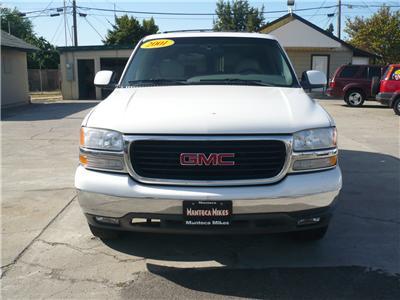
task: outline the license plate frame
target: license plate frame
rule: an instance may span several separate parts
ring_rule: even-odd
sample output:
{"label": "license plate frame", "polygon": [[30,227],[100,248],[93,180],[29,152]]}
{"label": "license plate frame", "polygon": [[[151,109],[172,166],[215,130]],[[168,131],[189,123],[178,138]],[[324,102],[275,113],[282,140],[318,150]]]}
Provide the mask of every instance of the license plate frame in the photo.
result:
{"label": "license plate frame", "polygon": [[184,224],[188,226],[231,226],[232,208],[232,201],[210,201],[206,200],[202,201],[195,201],[185,200],[183,202],[182,209]]}

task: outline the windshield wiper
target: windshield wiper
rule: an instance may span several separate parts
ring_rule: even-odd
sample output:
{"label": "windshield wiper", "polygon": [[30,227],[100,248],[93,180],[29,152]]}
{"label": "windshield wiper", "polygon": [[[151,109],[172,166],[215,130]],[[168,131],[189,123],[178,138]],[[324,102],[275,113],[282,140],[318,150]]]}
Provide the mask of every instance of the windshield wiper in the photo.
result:
{"label": "windshield wiper", "polygon": [[129,85],[138,86],[147,86],[166,85],[170,84],[175,85],[182,85],[186,84],[186,81],[182,80],[162,79],[145,79],[141,80],[137,80],[129,81]]}
{"label": "windshield wiper", "polygon": [[200,79],[200,82],[208,82],[215,83],[219,82],[226,83],[251,85],[264,86],[273,86],[273,85],[266,83],[265,83],[260,80],[241,79],[237,78],[224,78],[220,79]]}

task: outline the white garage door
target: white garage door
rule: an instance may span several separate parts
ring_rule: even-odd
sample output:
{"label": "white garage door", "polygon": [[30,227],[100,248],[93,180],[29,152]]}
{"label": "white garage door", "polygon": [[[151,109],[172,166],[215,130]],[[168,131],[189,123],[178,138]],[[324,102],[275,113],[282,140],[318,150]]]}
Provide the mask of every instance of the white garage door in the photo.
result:
{"label": "white garage door", "polygon": [[354,56],[352,59],[352,64],[357,65],[362,65],[369,64],[369,58],[367,57],[358,57]]}

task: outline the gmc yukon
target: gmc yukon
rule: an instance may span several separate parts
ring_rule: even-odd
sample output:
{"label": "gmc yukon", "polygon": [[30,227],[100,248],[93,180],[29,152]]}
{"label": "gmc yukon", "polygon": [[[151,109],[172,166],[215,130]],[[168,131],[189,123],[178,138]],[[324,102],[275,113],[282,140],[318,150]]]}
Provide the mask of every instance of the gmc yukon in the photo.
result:
{"label": "gmc yukon", "polygon": [[118,83],[113,83],[113,71],[100,71],[95,78],[95,86],[102,88],[114,88],[112,94],[90,111],[81,125],[79,163],[74,180],[79,201],[93,234],[102,239],[116,238],[124,231],[179,233],[255,233],[288,232],[301,239],[314,240],[322,238],[327,230],[333,207],[342,186],[342,177],[337,161],[337,134],[334,121],[322,107],[305,93],[302,87],[314,88],[326,85],[326,76],[318,71],[303,72],[301,87],[286,53],[275,38],[266,34],[245,33],[182,32],[151,35],[140,41],[134,50]]}

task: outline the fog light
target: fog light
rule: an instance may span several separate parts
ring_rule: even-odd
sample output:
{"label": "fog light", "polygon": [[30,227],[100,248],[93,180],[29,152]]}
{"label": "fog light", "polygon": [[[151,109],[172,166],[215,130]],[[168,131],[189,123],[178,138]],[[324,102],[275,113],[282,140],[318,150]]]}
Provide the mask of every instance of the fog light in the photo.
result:
{"label": "fog light", "polygon": [[298,226],[309,225],[310,225],[320,222],[321,217],[314,217],[312,218],[300,219],[297,223]]}
{"label": "fog light", "polygon": [[95,220],[100,223],[110,224],[115,225],[119,225],[119,219],[115,218],[99,216],[95,216]]}
{"label": "fog light", "polygon": [[337,156],[333,156],[325,158],[309,159],[298,160],[294,162],[293,166],[293,170],[297,171],[300,170],[320,169],[335,166],[337,163]]}

